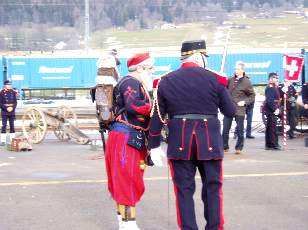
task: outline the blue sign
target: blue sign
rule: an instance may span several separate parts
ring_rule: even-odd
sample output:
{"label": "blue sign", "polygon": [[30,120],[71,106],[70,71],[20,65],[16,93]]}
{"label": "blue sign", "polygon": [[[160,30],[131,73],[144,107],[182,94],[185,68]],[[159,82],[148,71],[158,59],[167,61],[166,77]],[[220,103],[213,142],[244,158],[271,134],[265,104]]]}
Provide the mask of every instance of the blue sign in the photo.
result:
{"label": "blue sign", "polygon": [[12,80],[13,86],[20,89],[25,88],[87,88],[95,85],[96,67],[96,58],[8,58],[7,61],[8,69],[7,78]]}

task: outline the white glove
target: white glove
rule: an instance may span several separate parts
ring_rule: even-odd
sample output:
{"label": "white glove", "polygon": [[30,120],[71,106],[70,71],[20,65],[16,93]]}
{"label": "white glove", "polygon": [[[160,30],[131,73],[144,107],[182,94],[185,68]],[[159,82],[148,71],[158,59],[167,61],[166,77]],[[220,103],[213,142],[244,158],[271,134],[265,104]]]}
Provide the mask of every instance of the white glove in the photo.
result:
{"label": "white glove", "polygon": [[150,150],[150,155],[153,162],[155,166],[162,167],[163,165],[163,157],[165,157],[165,154],[161,147],[158,147]]}
{"label": "white glove", "polygon": [[279,109],[276,109],[274,113],[274,115],[277,115],[275,116],[279,115],[279,111],[280,113]]}
{"label": "white glove", "polygon": [[236,104],[239,106],[241,106],[239,107],[245,106],[245,101],[240,101]]}
{"label": "white glove", "polygon": [[304,107],[306,109],[308,109],[308,104],[305,104]]}
{"label": "white glove", "polygon": [[281,90],[285,93],[288,91],[288,87],[284,86]]}

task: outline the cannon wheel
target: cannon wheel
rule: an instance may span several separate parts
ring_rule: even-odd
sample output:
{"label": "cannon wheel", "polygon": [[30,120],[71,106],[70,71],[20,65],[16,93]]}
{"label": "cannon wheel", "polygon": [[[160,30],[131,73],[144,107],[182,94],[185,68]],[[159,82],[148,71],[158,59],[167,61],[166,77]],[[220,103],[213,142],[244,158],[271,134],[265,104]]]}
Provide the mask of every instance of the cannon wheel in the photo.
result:
{"label": "cannon wheel", "polygon": [[57,116],[63,122],[59,122],[58,126],[54,129],[54,133],[57,138],[62,141],[68,141],[71,139],[69,135],[65,132],[63,127],[66,125],[73,125],[77,128],[78,126],[77,117],[76,115],[70,107],[66,106],[60,106],[57,110],[56,114]]}
{"label": "cannon wheel", "polygon": [[26,110],[26,111],[22,118],[22,128],[24,136],[25,136],[31,140],[35,144],[39,143],[44,139],[47,132],[47,124],[46,120],[45,115],[40,109],[36,108],[33,107]]}

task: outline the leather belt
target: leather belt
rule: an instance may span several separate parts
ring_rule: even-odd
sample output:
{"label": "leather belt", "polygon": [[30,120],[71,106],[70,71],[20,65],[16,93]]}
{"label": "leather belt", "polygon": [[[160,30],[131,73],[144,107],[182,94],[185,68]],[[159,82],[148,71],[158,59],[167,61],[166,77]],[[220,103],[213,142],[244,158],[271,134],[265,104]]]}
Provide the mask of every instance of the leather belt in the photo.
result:
{"label": "leather belt", "polygon": [[171,119],[191,119],[193,120],[204,119],[217,118],[217,115],[212,115],[196,114],[185,114],[183,115],[175,115],[171,116]]}

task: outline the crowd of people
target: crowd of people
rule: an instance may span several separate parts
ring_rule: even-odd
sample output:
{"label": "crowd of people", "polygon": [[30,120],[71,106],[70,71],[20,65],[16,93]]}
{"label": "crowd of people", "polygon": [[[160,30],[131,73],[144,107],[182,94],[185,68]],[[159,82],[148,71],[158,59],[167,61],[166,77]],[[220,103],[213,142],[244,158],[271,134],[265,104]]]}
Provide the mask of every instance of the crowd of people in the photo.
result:
{"label": "crowd of people", "polygon": [[[104,123],[104,128],[108,129],[108,138],[105,150],[105,161],[108,180],[108,189],[115,203],[115,212],[120,230],[139,230],[136,220],[136,206],[143,196],[145,188],[143,178],[146,165],[162,166],[162,159],[166,154],[174,186],[178,229],[189,230],[194,230],[198,229],[194,207],[193,196],[196,188],[195,179],[196,170],[200,173],[202,184],[201,192],[204,205],[204,217],[206,221],[206,230],[222,230],[224,225],[222,188],[223,184],[222,163],[225,153],[229,152],[229,137],[233,119],[236,123],[235,135],[236,137],[235,154],[243,154],[245,137],[251,139],[255,138],[252,134],[252,121],[255,98],[255,92],[251,82],[245,71],[245,65],[242,61],[236,63],[234,76],[229,78],[223,73],[218,73],[208,68],[208,57],[205,40],[183,41],[181,49],[181,66],[176,70],[166,74],[155,81],[153,85],[151,77],[154,71],[154,58],[148,53],[140,53],[132,55],[127,61],[128,75],[119,79],[117,68],[120,64],[116,50],[111,50],[112,59],[106,67],[106,59],[99,59],[98,68],[97,84],[102,86],[110,73],[113,78],[108,80],[108,84],[113,86],[112,97],[109,101],[112,108],[103,111],[113,115],[110,123]],[[265,150],[281,150],[278,142],[277,119],[286,108],[289,127],[288,134],[290,139],[295,138],[296,119],[296,105],[297,93],[291,82],[287,81],[280,85],[278,74],[273,72],[268,74],[268,84],[265,90],[265,99],[262,112],[266,115]],[[12,89],[11,81],[5,80],[4,89],[0,91],[0,100],[2,120],[1,143],[6,141],[7,120],[10,125],[10,139],[15,135],[14,124],[17,92]],[[167,154],[161,147],[161,130],[168,125],[168,143]],[[308,83],[303,85],[302,94],[304,109],[308,111]],[[97,96],[99,87],[94,87],[91,91],[93,101],[104,99]],[[222,133],[218,113],[224,114]],[[247,121],[245,135],[244,126],[245,116]],[[101,120],[107,114],[102,114]]]}
{"label": "crowd of people", "polygon": [[[151,80],[155,60],[147,53],[136,54],[128,59],[127,66],[129,71],[128,75],[122,78],[115,87],[113,97],[114,105],[113,109],[114,119],[109,128],[109,135],[106,146],[105,157],[108,180],[108,189],[115,201],[117,218],[120,230],[139,230],[136,220],[136,206],[142,197],[144,190],[143,176],[145,167],[150,162],[157,166],[163,166],[163,157],[167,156],[174,186],[177,214],[177,221],[179,229],[187,230],[198,229],[194,208],[195,176],[197,169],[200,173],[202,184],[202,200],[204,204],[204,217],[206,221],[206,230],[222,230],[224,225],[222,183],[222,161],[225,153],[229,151],[229,143],[230,129],[234,119],[236,123],[235,135],[237,139],[235,147],[235,154],[242,154],[244,146],[244,137],[251,139],[255,138],[252,134],[252,121],[255,98],[255,92],[250,80],[245,71],[245,63],[237,62],[234,76],[227,78],[225,74],[210,70],[207,66],[208,57],[204,40],[182,42],[181,51],[181,67],[153,81],[153,97],[150,96],[148,84]],[[265,150],[281,150],[278,143],[277,118],[283,109],[282,99],[286,93],[286,106],[288,121],[290,127],[288,134],[290,139],[295,138],[295,110],[294,103],[297,98],[297,93],[292,85],[287,81],[279,85],[277,72],[268,74],[268,84],[265,90],[265,99],[262,112],[266,115]],[[168,125],[168,145],[166,154],[161,147],[161,130]],[[307,83],[303,87],[303,95],[304,109],[308,108]],[[218,116],[219,112],[224,114],[222,132]],[[247,121],[245,136],[244,126],[245,116]]]}

